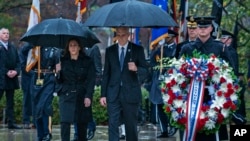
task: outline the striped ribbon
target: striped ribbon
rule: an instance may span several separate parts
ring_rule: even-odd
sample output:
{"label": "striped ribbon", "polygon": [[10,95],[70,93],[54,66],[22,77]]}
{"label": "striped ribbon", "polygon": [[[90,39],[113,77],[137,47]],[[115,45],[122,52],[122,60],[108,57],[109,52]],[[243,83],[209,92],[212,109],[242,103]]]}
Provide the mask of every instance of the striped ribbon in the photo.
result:
{"label": "striped ribbon", "polygon": [[186,115],[187,119],[186,128],[185,132],[184,141],[195,141],[195,137],[197,132],[197,128],[200,114],[201,108],[203,101],[204,91],[205,85],[205,81],[200,81],[194,78],[191,81],[191,86],[189,92],[187,104],[187,111]]}

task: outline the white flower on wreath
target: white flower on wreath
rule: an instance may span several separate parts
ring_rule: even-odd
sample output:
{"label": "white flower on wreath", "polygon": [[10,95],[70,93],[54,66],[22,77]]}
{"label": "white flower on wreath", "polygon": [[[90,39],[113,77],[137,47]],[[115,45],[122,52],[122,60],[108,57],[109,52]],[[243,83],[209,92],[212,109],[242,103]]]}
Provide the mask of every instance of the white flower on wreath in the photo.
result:
{"label": "white flower on wreath", "polygon": [[215,127],[215,123],[217,122],[213,122],[215,121],[209,119],[209,120],[206,121],[205,128],[209,129],[210,130],[214,129]]}
{"label": "white flower on wreath", "polygon": [[224,103],[226,102],[226,98],[223,96],[217,96],[216,94],[215,99],[216,100],[212,100],[212,104],[211,104],[210,108],[218,108],[218,109],[222,108]]}

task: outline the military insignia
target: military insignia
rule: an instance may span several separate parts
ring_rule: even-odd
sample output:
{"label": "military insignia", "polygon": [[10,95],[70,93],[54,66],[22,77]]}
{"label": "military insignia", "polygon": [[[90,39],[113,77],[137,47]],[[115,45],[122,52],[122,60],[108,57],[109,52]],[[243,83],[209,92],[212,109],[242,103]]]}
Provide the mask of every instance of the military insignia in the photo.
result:
{"label": "military insignia", "polygon": [[192,21],[194,21],[194,17],[192,16],[190,17],[190,21],[194,22]]}
{"label": "military insignia", "polygon": [[43,79],[37,79],[36,81],[36,85],[40,86],[43,85],[44,81]]}

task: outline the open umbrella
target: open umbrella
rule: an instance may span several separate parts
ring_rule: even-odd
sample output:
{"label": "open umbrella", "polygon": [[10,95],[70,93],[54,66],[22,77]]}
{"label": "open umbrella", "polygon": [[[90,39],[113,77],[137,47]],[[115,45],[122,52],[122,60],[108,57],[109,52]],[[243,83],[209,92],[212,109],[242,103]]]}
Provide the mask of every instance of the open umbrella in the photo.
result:
{"label": "open umbrella", "polygon": [[179,26],[177,24],[170,15],[159,7],[155,5],[149,3],[137,1],[135,0],[125,0],[127,1],[118,2],[110,4],[108,4],[98,9],[88,18],[84,24],[85,26],[102,27],[117,27],[121,26],[132,27],[166,27],[170,26],[175,27]]}
{"label": "open umbrella", "polygon": [[93,32],[88,29],[83,27],[78,23],[72,20],[68,19],[57,18],[55,19],[48,19],[41,22],[33,27],[29,30],[21,37],[21,41],[25,41],[31,43],[35,46],[46,46],[46,47],[50,46],[54,47],[63,48],[66,46],[67,41],[71,38],[77,38],[81,41],[84,46],[92,47],[95,44],[100,42]]}

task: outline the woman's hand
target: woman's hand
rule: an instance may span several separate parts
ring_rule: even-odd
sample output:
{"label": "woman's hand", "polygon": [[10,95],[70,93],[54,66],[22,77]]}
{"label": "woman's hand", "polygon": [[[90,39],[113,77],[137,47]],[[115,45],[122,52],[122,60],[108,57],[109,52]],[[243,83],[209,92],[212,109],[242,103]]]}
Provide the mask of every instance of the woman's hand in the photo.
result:
{"label": "woman's hand", "polygon": [[14,78],[17,74],[18,73],[14,70],[10,70],[7,72],[7,76],[10,78]]}

